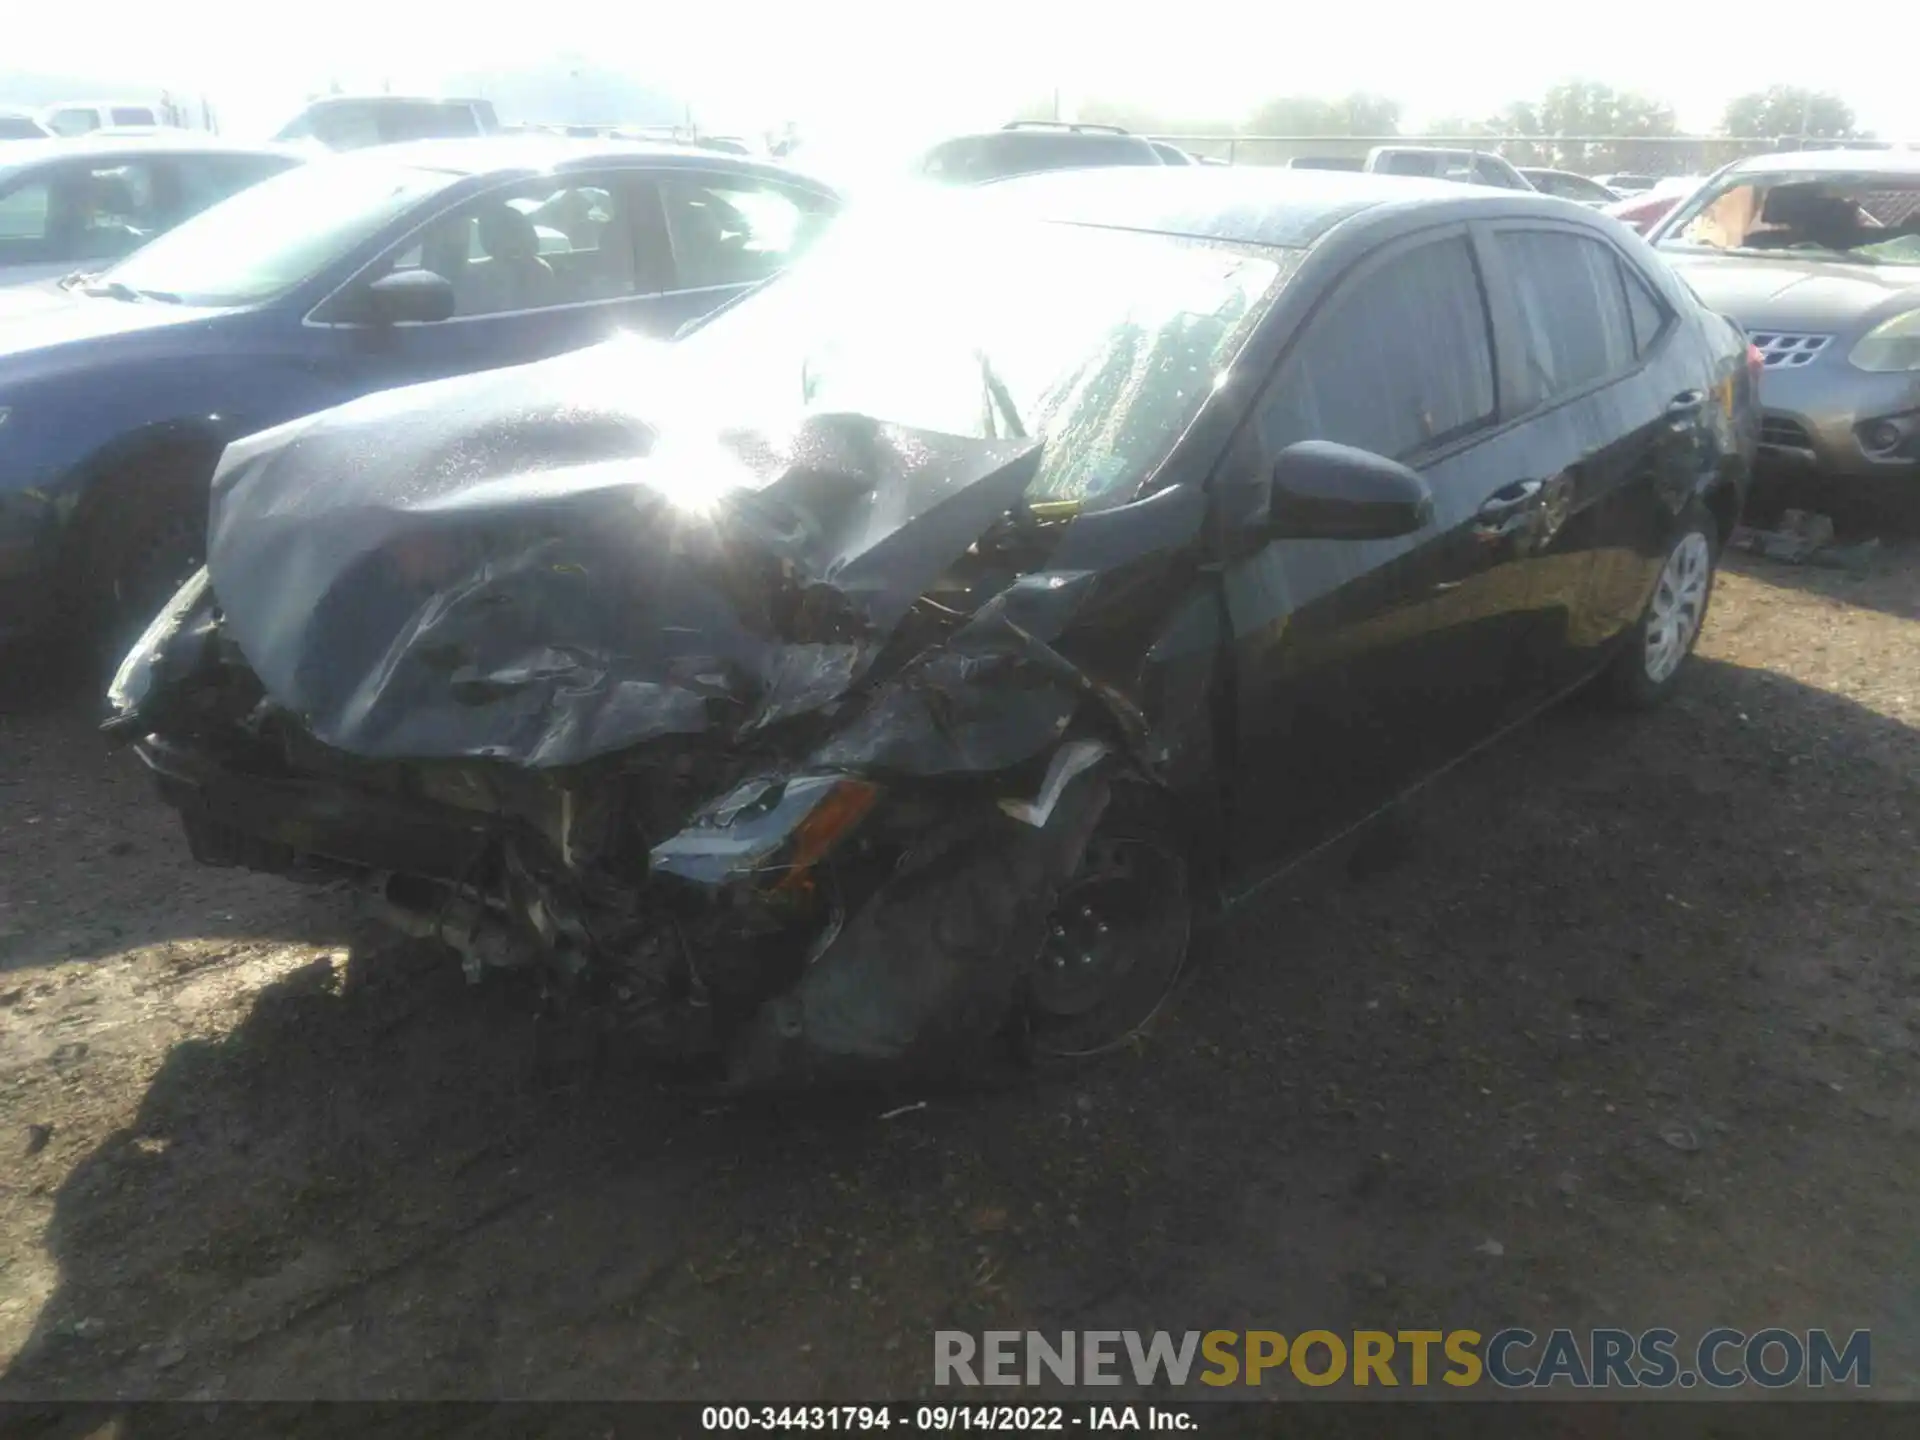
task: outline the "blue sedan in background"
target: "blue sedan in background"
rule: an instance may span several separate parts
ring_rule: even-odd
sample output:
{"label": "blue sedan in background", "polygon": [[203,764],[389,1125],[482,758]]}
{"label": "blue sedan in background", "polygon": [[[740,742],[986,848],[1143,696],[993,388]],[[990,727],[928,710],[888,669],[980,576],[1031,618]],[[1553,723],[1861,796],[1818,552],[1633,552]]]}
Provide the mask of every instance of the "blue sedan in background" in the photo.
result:
{"label": "blue sedan in background", "polygon": [[545,358],[628,331],[662,337],[776,272],[804,249],[840,206],[832,189],[778,165],[690,147],[538,137],[502,137],[389,146],[327,158],[271,178],[203,212],[105,272],[0,294],[0,641],[52,633],[55,619],[80,624],[112,659],[201,560],[209,476],[228,441],[376,390]]}
{"label": "blue sedan in background", "polygon": [[[305,154],[289,147],[239,144],[185,131],[158,130],[141,135],[97,135],[78,140],[47,139],[0,143],[0,288],[56,279],[78,268],[99,269],[127,256],[150,240],[242,189],[303,162]],[[4,114],[0,114],[0,138],[6,135]]]}

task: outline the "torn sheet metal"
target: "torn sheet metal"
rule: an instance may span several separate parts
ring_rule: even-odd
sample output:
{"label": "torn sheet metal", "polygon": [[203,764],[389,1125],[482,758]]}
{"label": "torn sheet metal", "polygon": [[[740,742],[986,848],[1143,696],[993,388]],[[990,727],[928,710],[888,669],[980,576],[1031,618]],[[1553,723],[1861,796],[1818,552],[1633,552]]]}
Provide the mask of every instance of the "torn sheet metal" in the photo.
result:
{"label": "torn sheet metal", "polygon": [[1062,793],[1074,778],[1099,762],[1110,750],[1103,742],[1089,738],[1082,738],[1065,744],[1056,752],[1038,791],[1031,801],[1004,796],[998,803],[1003,813],[1036,829],[1045,828]]}
{"label": "torn sheet metal", "polygon": [[963,1062],[998,1033],[1014,1001],[1016,985],[1041,946],[1059,887],[1076,868],[1109,802],[1110,788],[1099,770],[1084,771],[1067,783],[1044,828],[1033,828],[988,810],[952,817],[905,856],[892,882],[875,893],[789,991],[767,1000],[733,1039],[728,1056],[729,1079],[741,1088],[783,1078],[829,1078],[874,1062],[929,1069]]}
{"label": "torn sheet metal", "polygon": [[[977,440],[917,431],[853,415],[812,416],[784,435],[738,430],[680,431],[600,384],[581,399],[575,365],[497,371],[368,398],[231,447],[215,479],[208,567],[230,634],[270,695],[328,746],[367,758],[489,757],[537,767],[571,765],[667,734],[737,734],[824,707],[848,692],[919,597],[1021,496],[1039,462],[1039,442]],[[1039,701],[1050,725],[1066,696]],[[1022,747],[1032,753],[1053,733],[1043,730]]]}

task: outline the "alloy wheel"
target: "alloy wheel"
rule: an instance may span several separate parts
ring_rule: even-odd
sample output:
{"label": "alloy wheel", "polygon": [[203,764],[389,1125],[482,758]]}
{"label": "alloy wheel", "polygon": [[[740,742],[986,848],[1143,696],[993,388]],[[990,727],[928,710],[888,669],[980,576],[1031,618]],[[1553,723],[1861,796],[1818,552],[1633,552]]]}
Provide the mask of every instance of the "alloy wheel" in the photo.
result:
{"label": "alloy wheel", "polygon": [[1694,644],[1705,612],[1712,572],[1711,550],[1705,534],[1691,529],[1670,552],[1650,603],[1645,630],[1643,663],[1648,680],[1661,685],[1675,672]]}

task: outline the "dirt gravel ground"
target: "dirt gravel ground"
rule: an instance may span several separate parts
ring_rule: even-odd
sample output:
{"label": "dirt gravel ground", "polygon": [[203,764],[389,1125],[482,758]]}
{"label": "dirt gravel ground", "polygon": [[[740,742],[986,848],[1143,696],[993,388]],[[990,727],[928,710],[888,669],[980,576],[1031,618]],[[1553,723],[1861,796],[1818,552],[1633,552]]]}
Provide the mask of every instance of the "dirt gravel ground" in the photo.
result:
{"label": "dirt gravel ground", "polygon": [[1629,720],[1569,705],[1450,775],[1411,807],[1411,854],[1364,881],[1328,863],[1295,873],[1238,910],[1167,1020],[1132,1050],[1070,1077],[861,1104],[705,1108],[661,1092],[620,1057],[586,1053],[509,982],[468,987],[450,962],[354,933],[335,897],[194,864],[129,756],[107,750],[77,704],[13,695],[0,722],[0,1397],[906,1398],[928,1391],[935,1328],[1332,1328],[1783,1325],[1873,1329],[1875,1393],[1920,1396],[1920,544],[1889,545],[1866,578],[1731,559],[1689,689],[1663,713]]}

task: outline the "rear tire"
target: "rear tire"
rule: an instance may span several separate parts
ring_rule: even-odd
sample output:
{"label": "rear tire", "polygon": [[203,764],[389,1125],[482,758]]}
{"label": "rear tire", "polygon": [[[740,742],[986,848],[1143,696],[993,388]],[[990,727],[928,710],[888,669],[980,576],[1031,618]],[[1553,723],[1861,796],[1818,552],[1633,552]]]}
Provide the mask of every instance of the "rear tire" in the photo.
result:
{"label": "rear tire", "polygon": [[1600,679],[1599,694],[1621,709],[1646,710],[1663,703],[1679,685],[1709,612],[1721,540],[1718,522],[1698,502],[1689,508],[1670,540],[1656,583],[1643,614]]}

